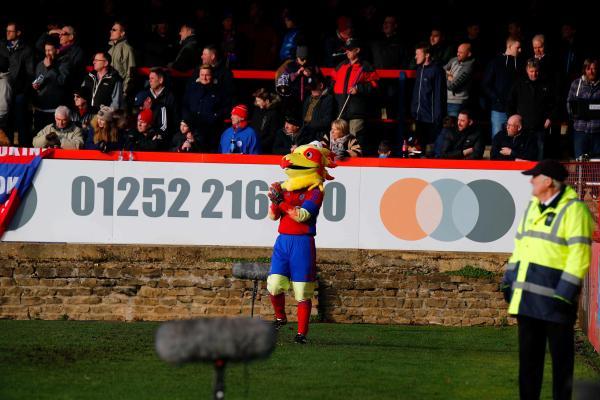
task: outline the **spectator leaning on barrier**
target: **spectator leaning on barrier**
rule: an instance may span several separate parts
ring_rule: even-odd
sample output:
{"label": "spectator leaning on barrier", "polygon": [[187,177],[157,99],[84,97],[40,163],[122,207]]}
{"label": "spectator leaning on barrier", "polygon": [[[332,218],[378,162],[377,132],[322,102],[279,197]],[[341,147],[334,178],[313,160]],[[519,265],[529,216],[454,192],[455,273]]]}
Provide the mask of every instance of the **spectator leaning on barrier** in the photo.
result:
{"label": "spectator leaning on barrier", "polygon": [[182,119],[179,126],[179,132],[174,135],[171,142],[171,146],[170,151],[181,152],[200,152],[202,148],[201,143],[201,137],[197,134],[191,121]]}
{"label": "spectator leaning on barrier", "polygon": [[272,151],[273,154],[285,155],[294,151],[299,146],[310,143],[316,139],[312,134],[313,133],[308,132],[303,129],[301,120],[293,116],[289,115],[285,117],[285,122],[283,127],[277,131]]}
{"label": "spectator leaning on barrier", "polygon": [[248,123],[248,108],[244,105],[236,105],[231,112],[231,118],[232,126],[225,130],[221,137],[219,148],[219,153],[226,154],[230,154],[234,153],[241,154],[260,154],[260,146],[258,137],[255,131]]}
{"label": "spectator leaning on barrier", "polygon": [[118,150],[122,148],[122,142],[120,137],[118,128],[113,118],[114,109],[102,105],[96,116],[92,119],[90,128],[88,130],[84,145],[84,148],[88,150],[97,150],[104,152]]}
{"label": "spectator leaning on barrier", "polygon": [[535,136],[522,131],[522,117],[516,114],[509,117],[506,128],[496,134],[492,140],[492,148],[490,158],[493,160],[503,160],[507,161],[518,160],[528,160],[533,161],[538,159],[538,148],[537,139]]}
{"label": "spectator leaning on barrier", "polygon": [[451,159],[456,159],[473,160],[482,159],[485,146],[480,130],[475,125],[470,111],[466,110],[460,110],[457,120],[457,128],[448,131],[443,139],[440,158]]}
{"label": "spectator leaning on barrier", "polygon": [[344,120],[338,119],[331,122],[331,129],[329,133],[324,135],[321,139],[321,143],[323,147],[328,149],[335,154],[335,160],[341,160],[350,157],[359,157],[363,154],[360,145],[355,136],[349,132],[349,124]]}
{"label": "spectator leaning on barrier", "polygon": [[91,120],[94,116],[90,106],[91,93],[88,87],[83,86],[78,88],[73,91],[74,106],[75,107],[71,109],[70,116],[71,121],[81,128],[83,129],[87,129]]}
{"label": "spectator leaning on barrier", "polygon": [[564,183],[569,173],[557,160],[544,160],[522,174],[531,176],[532,192],[533,196],[517,229],[514,251],[507,264],[501,287],[508,305],[508,314],[516,316],[518,323],[519,361],[519,390],[521,399],[540,399],[547,342],[552,359],[552,390],[554,399],[571,399],[574,363],[574,326],[577,316],[578,298],[583,280],[590,266],[592,233],[594,228],[594,222],[586,205],[578,199],[578,194]]}
{"label": "spectator leaning on barrier", "polygon": [[128,150],[143,151],[147,151],[151,152],[156,151],[160,151],[163,147],[164,139],[160,132],[154,129],[152,125],[154,119],[152,111],[149,109],[144,109],[138,114],[136,128],[128,132],[125,142],[124,148]]}
{"label": "spectator leaning on barrier", "polygon": [[85,79],[82,86],[86,87],[92,94],[90,107],[95,111],[99,110],[101,105],[109,106],[114,109],[121,109],[123,104],[123,84],[122,79],[118,72],[111,67],[112,58],[108,52],[100,52],[95,54],[93,61],[93,71],[88,74]]}
{"label": "spectator leaning on barrier", "polygon": [[33,146],[41,148],[81,149],[84,144],[84,138],[80,128],[70,121],[69,116],[69,109],[65,106],[58,106],[55,112],[55,122],[44,127],[33,139]]}
{"label": "spectator leaning on barrier", "polygon": [[571,85],[567,99],[567,105],[569,116],[573,121],[573,127],[574,153],[576,159],[585,154],[595,156],[600,155],[600,86],[597,74],[598,63],[597,59],[593,59],[587,58],[583,64],[583,73],[581,77],[574,80]]}

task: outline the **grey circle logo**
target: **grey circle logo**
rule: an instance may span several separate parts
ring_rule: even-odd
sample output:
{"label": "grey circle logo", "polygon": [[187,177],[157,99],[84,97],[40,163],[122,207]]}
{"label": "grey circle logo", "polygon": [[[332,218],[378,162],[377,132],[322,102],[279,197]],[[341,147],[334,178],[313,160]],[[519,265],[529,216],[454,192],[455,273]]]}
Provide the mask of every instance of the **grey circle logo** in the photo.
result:
{"label": "grey circle logo", "polygon": [[515,208],[514,200],[506,188],[497,182],[489,180],[476,180],[467,184],[453,179],[441,179],[430,183],[440,196],[442,209],[441,218],[437,227],[428,235],[437,240],[449,242],[458,240],[464,237],[476,242],[486,243],[497,240],[506,234],[512,225],[515,217]]}

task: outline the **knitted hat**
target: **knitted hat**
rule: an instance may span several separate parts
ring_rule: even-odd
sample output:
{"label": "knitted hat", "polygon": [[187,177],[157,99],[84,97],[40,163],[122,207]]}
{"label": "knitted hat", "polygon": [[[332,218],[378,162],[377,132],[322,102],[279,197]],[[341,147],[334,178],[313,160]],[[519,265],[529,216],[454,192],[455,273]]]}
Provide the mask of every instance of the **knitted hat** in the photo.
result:
{"label": "knitted hat", "polygon": [[99,110],[97,114],[99,118],[107,122],[111,122],[113,118],[113,112],[114,112],[113,108],[103,105],[101,105]]}
{"label": "knitted hat", "polygon": [[231,114],[239,117],[245,120],[246,119],[248,118],[248,109],[245,105],[241,104],[237,105],[232,109]]}
{"label": "knitted hat", "polygon": [[151,110],[149,109],[143,109],[138,115],[138,120],[140,120],[148,124],[152,124],[153,120],[153,114]]}

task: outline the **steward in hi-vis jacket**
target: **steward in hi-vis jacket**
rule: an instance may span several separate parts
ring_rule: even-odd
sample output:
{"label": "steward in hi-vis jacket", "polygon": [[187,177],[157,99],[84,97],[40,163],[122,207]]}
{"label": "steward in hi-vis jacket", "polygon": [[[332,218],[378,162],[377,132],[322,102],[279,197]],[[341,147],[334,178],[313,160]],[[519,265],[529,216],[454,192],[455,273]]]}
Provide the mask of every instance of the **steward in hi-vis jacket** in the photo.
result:
{"label": "steward in hi-vis jacket", "polygon": [[519,382],[521,399],[539,399],[542,384],[545,349],[548,340],[553,365],[553,399],[571,399],[574,358],[574,331],[579,291],[590,264],[591,252],[591,239],[594,226],[590,212],[571,187],[563,184],[569,173],[558,161],[544,160],[522,174],[530,175],[534,198],[530,202],[518,227],[514,251],[507,265],[501,288],[509,305],[508,313],[517,317],[519,329]]}

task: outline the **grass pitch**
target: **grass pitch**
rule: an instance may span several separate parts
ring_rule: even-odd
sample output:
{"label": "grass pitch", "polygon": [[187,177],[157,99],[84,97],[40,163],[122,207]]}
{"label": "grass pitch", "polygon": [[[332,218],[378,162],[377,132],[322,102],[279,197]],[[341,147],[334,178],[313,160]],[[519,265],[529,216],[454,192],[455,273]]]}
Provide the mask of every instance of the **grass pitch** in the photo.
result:
{"label": "grass pitch", "polygon": [[[517,336],[515,327],[495,328],[491,327],[455,328],[432,326],[399,326],[312,324],[308,346],[293,344],[295,325],[285,326],[280,334],[276,350],[268,360],[228,366],[225,382],[227,399],[444,399],[518,399],[517,370]],[[62,321],[13,321],[1,320],[0,325],[0,399],[211,399],[213,370],[212,365],[198,364],[174,367],[159,360],[154,351],[154,335],[159,323],[121,323]],[[575,375],[576,380],[600,379],[598,355],[586,351],[577,355]],[[551,370],[548,355],[542,398],[550,399]]]}

